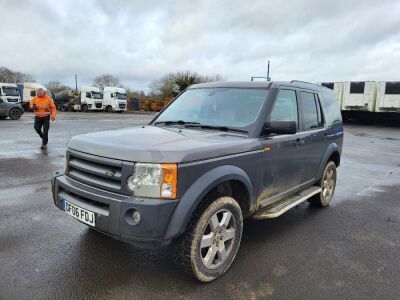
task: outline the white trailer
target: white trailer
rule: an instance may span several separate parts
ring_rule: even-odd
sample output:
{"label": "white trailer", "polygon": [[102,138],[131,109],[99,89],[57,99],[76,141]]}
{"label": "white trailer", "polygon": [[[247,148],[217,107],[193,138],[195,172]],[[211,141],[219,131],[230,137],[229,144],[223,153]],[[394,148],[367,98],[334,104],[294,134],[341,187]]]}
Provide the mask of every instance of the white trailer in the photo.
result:
{"label": "white trailer", "polygon": [[342,82],[322,82],[321,85],[333,90],[335,94],[335,96],[339,106],[340,107],[342,106],[343,98],[343,93],[344,83]]}
{"label": "white trailer", "polygon": [[47,91],[46,86],[45,88],[42,84],[29,82],[24,82],[26,83],[18,83],[17,85],[20,91],[21,97],[22,106],[26,109],[24,110],[29,110],[29,104],[32,98],[36,97],[36,89],[41,88]]}
{"label": "white trailer", "polygon": [[126,110],[127,100],[126,101],[127,97],[126,91],[124,88],[114,87],[104,87],[103,91],[104,95],[103,104],[103,109],[107,112],[122,112]]}
{"label": "white trailer", "polygon": [[376,101],[375,112],[379,113],[384,112],[395,112],[400,113],[400,81],[394,82],[387,82],[383,81],[377,83],[377,94]]}
{"label": "white trailer", "polygon": [[103,110],[103,94],[99,88],[90,86],[82,86],[80,90],[81,110],[85,112],[90,111],[99,111]]}
{"label": "white trailer", "polygon": [[0,100],[1,98],[4,102],[8,102],[17,103],[21,102],[21,97],[20,92],[17,85],[16,84],[6,83],[0,83]]}
{"label": "white trailer", "polygon": [[344,83],[343,98],[341,109],[343,111],[356,111],[373,112],[375,111],[376,97],[376,83],[372,81],[367,81],[357,82],[353,81]]}

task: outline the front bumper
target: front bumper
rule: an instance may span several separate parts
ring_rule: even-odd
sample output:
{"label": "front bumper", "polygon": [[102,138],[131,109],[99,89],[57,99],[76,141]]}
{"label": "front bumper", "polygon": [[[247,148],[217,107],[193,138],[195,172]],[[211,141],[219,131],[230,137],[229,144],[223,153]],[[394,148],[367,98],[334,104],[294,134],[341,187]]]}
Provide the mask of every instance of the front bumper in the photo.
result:
{"label": "front bumper", "polygon": [[[95,213],[95,229],[119,240],[142,247],[148,248],[167,244],[171,241],[163,238],[171,217],[179,200],[144,199],[127,196],[101,190],[79,182],[63,174],[56,172],[52,180],[52,185],[53,199],[56,206],[61,209],[61,197],[72,203]],[[132,225],[132,221],[131,217],[133,209],[139,211],[141,218],[140,224]]]}

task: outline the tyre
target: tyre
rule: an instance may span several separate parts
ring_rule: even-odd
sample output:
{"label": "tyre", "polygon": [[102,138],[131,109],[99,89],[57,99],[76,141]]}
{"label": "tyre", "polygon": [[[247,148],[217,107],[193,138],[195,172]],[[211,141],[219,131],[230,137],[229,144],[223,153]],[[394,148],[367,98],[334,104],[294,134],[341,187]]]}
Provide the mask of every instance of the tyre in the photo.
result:
{"label": "tyre", "polygon": [[112,107],[111,106],[107,106],[105,109],[105,112],[111,113],[112,111]]}
{"label": "tyre", "polygon": [[72,106],[68,106],[68,107],[67,111],[70,112],[74,112],[74,107]]}
{"label": "tyre", "polygon": [[322,178],[319,183],[322,190],[320,193],[315,195],[308,200],[312,204],[317,206],[324,207],[329,206],[330,203],[335,191],[337,175],[337,171],[335,163],[333,161],[329,161],[326,166],[324,170]]}
{"label": "tyre", "polygon": [[15,120],[16,120],[20,119],[22,115],[22,111],[21,110],[17,108],[14,108],[9,111],[9,115],[10,119]]}
{"label": "tyre", "polygon": [[194,214],[185,232],[178,243],[176,248],[177,254],[176,259],[186,272],[190,274],[201,282],[210,282],[222,275],[228,270],[236,255],[240,245],[243,227],[243,218],[240,206],[234,198],[225,196],[219,198],[207,205],[200,206]]}
{"label": "tyre", "polygon": [[89,110],[87,105],[82,105],[81,109],[83,113],[84,112],[88,112]]}

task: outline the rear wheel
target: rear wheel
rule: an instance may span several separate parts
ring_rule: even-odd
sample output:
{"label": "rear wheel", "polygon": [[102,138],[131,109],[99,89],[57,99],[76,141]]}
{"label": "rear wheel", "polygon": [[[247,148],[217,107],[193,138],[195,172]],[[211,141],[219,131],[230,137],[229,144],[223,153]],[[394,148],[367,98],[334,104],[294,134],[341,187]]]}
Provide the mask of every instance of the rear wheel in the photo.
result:
{"label": "rear wheel", "polygon": [[236,200],[231,197],[220,197],[214,201],[208,206],[200,206],[194,215],[185,233],[179,242],[177,249],[177,257],[178,261],[183,267],[185,271],[193,276],[200,281],[205,282],[209,282],[224,274],[228,270],[236,255],[240,245],[243,227],[243,219],[241,209]]}
{"label": "rear wheel", "polygon": [[107,106],[105,109],[105,112],[110,112],[108,113],[112,112],[112,107],[111,106]]}
{"label": "rear wheel", "polygon": [[320,182],[320,186],[322,190],[320,193],[312,197],[308,200],[311,204],[323,207],[325,207],[329,205],[334,194],[335,189],[336,185],[337,173],[335,162],[331,161],[327,163],[327,164],[324,170],[322,178]]}
{"label": "rear wheel", "polygon": [[10,110],[9,115],[10,119],[15,120],[17,120],[21,118],[22,114],[21,110],[16,108]]}

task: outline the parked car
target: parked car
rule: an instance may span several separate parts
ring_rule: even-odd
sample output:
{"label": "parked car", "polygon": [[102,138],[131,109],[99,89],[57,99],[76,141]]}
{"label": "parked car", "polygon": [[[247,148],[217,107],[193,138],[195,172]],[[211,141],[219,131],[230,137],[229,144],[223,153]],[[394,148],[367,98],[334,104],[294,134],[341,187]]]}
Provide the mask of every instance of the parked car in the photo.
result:
{"label": "parked car", "polygon": [[72,138],[67,145],[65,170],[54,174],[52,185],[54,202],[57,207],[95,230],[131,244],[144,247],[172,244],[177,260],[186,271],[202,282],[212,281],[226,272],[237,254],[243,233],[243,219],[249,217],[257,219],[276,218],[305,200],[322,207],[329,206],[334,193],[342,149],[343,128],[339,107],[332,90],[318,85],[293,81],[289,82],[221,82],[197,84],[188,88],[146,126],[81,135]]}
{"label": "parked car", "polygon": [[20,119],[24,112],[22,108],[20,103],[16,102],[6,102],[2,99],[0,99],[0,120],[6,119],[8,117],[13,120],[17,120]]}

